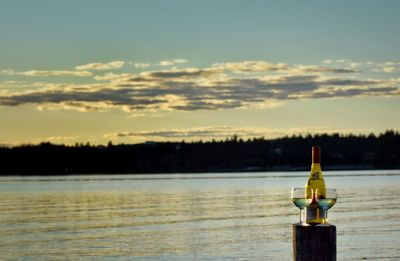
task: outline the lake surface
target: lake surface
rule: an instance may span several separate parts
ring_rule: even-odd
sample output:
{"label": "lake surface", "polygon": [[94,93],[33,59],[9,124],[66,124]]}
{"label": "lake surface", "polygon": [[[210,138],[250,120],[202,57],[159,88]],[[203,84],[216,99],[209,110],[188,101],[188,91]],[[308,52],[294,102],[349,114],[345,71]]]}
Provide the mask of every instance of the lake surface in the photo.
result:
{"label": "lake surface", "polygon": [[[0,177],[0,260],[292,260],[291,224],[298,221],[298,210],[290,201],[291,187],[304,186],[308,177],[308,172],[266,172],[258,173],[124,175],[100,175],[39,177]],[[324,171],[327,188],[337,188],[339,195],[338,202],[329,212],[329,221],[337,226],[338,260],[400,260],[400,170],[384,170],[380,171]]]}

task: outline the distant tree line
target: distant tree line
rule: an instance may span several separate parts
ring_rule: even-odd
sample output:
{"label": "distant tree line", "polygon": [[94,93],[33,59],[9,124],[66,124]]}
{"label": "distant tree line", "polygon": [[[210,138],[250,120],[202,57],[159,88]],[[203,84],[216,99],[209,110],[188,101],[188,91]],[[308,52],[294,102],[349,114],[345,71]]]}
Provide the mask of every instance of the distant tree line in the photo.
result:
{"label": "distant tree line", "polygon": [[185,172],[257,171],[280,170],[304,170],[309,169],[311,158],[311,146],[316,145],[321,146],[322,169],[379,169],[400,168],[400,135],[398,131],[389,130],[379,135],[344,135],[336,134],[298,135],[274,139],[256,138],[244,140],[236,135],[223,141],[198,142],[150,142],[139,144],[122,144],[114,145],[110,142],[107,146],[95,146],[88,144],[76,144],[75,146],[57,145],[46,142],[38,145],[24,145],[13,147],[0,147],[0,175],[20,174],[25,175],[54,175],[100,173],[160,173]]}

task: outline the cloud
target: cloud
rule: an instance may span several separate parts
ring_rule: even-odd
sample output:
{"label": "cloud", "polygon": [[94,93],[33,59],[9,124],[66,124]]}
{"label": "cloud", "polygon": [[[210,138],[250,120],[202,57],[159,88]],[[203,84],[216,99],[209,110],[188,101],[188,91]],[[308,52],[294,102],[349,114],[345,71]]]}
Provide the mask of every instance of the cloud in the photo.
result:
{"label": "cloud", "polygon": [[296,72],[301,73],[309,73],[307,72],[314,73],[338,73],[336,74],[343,73],[356,73],[359,71],[352,69],[335,68],[327,67],[313,66],[309,66],[299,65],[292,69],[292,72],[298,71]]}
{"label": "cloud", "polygon": [[348,59],[338,59],[333,62],[338,63],[342,63],[343,64],[348,63],[346,64],[351,63],[352,63],[352,60]]}
{"label": "cloud", "polygon": [[120,74],[110,73],[106,73],[103,75],[96,75],[94,78],[95,80],[100,81],[111,81],[116,82],[121,81],[125,81],[129,79],[133,78],[136,76],[133,74],[126,73]]}
{"label": "cloud", "polygon": [[193,68],[175,69],[177,68],[170,70],[157,71],[149,72],[142,73],[142,76],[146,77],[155,78],[168,78],[173,79],[186,78],[201,77],[199,76],[207,77],[213,74],[220,73],[221,73],[221,71],[217,69],[213,68],[201,69]]}
{"label": "cloud", "polygon": [[30,91],[19,94],[3,95],[0,101],[0,105],[9,106],[17,106],[27,104],[33,104],[37,105],[39,109],[62,109],[84,111],[92,111],[94,110],[101,111],[120,108],[126,110],[140,110],[153,104],[162,104],[165,100],[149,97],[134,97],[135,93],[134,90],[126,88],[119,89],[107,88],[106,87],[98,89],[98,85],[83,85],[60,89],[46,89],[46,88],[36,91]]}
{"label": "cloud", "polygon": [[318,82],[326,86],[371,86],[375,85],[384,84],[387,82],[383,80],[364,80],[350,79],[336,78],[322,77],[318,77]]}
{"label": "cloud", "polygon": [[[374,95],[378,96],[398,95],[398,87],[387,87],[379,86],[387,82],[377,81],[367,81],[332,78],[323,78],[316,76],[282,76],[259,78],[244,78],[209,79],[202,81],[197,81],[190,76],[181,82],[182,74],[172,76],[157,78],[152,75],[142,76],[142,80],[133,83],[127,82],[118,82],[93,85],[78,85],[62,86],[62,88],[47,88],[19,93],[1,95],[0,106],[17,106],[25,104],[33,104],[45,108],[52,108],[57,107],[67,109],[76,108],[83,111],[96,110],[121,109],[125,111],[137,111],[150,110],[175,111],[213,110],[243,108],[261,105],[265,107],[271,107],[279,101],[309,98],[322,98],[368,96]],[[105,75],[111,78],[117,77],[121,75]]]}
{"label": "cloud", "polygon": [[393,66],[389,66],[387,67],[383,67],[382,71],[387,73],[391,73],[399,71],[398,70],[398,68]]}
{"label": "cloud", "polygon": [[91,63],[83,65],[76,66],[75,69],[78,70],[109,70],[122,68],[125,64],[125,62],[123,61],[111,61],[113,62],[105,63]]}
{"label": "cloud", "polygon": [[162,66],[172,66],[178,64],[186,63],[188,61],[184,59],[174,59],[172,60],[165,60],[160,62],[159,65]]}
{"label": "cloud", "polygon": [[281,63],[277,64],[273,64],[268,62],[262,61],[243,61],[245,62],[227,63],[219,63],[213,64],[213,66],[212,67],[225,70],[228,71],[237,73],[250,72],[256,72],[277,71],[281,71],[288,70],[289,66],[285,64]]}
{"label": "cloud", "polygon": [[173,68],[169,70],[144,71],[136,75],[128,73],[122,73],[118,74],[110,72],[93,77],[97,82],[90,84],[45,83],[35,82],[28,84],[32,87],[27,88],[27,84],[9,81],[4,86],[3,90],[0,94],[0,106],[12,106],[33,105],[42,110],[50,110],[59,109],[85,111],[102,111],[118,109],[130,113],[180,111],[212,110],[258,108],[272,108],[282,105],[286,100],[341,98],[368,96],[400,96],[400,81],[396,80],[376,79],[363,79],[359,73],[348,75],[354,71],[347,69],[313,66],[276,64],[260,61],[246,61],[235,63],[222,63],[203,68]]}
{"label": "cloud", "polygon": [[376,88],[373,87],[369,88],[357,88],[337,89],[333,89],[319,92],[319,91],[312,93],[307,97],[309,98],[335,98],[344,97],[367,96],[388,96],[399,95],[399,88],[393,87],[382,87]]}
{"label": "cloud", "polygon": [[6,75],[26,76],[35,77],[62,77],[69,76],[86,77],[91,76],[94,74],[93,73],[86,71],[75,71],[55,70],[33,70],[20,72],[8,69],[9,70],[3,70],[2,69],[1,74]]}
{"label": "cloud", "polygon": [[80,136],[50,136],[48,137],[38,138],[34,140],[38,143],[41,142],[61,143],[62,143],[74,141],[80,138]]}
{"label": "cloud", "polygon": [[352,69],[336,68],[316,66],[294,65],[289,65],[282,63],[271,63],[264,61],[243,61],[245,62],[227,63],[217,63],[213,65],[213,68],[216,68],[230,72],[237,73],[250,73],[265,72],[274,71],[282,73],[344,73],[356,73],[357,71]]}
{"label": "cloud", "polygon": [[148,63],[134,63],[134,65],[133,63],[134,67],[139,68],[146,68],[150,66],[150,64]]}
{"label": "cloud", "polygon": [[275,138],[284,136],[313,134],[324,133],[362,133],[366,130],[348,129],[339,129],[326,127],[312,128],[287,128],[283,129],[271,128],[247,127],[223,126],[208,126],[203,127],[180,129],[165,129],[154,131],[134,131],[111,133],[103,135],[105,138],[114,140],[127,138],[135,140],[152,140],[156,141],[167,140],[175,141],[188,140],[209,140],[214,139],[219,140],[233,137],[235,135],[244,139],[256,137]]}
{"label": "cloud", "polygon": [[159,138],[177,138],[179,139],[191,137],[195,137],[199,138],[204,137],[222,138],[229,137],[236,133],[244,133],[244,132],[248,135],[258,136],[259,133],[253,129],[235,128],[230,127],[226,126],[212,126],[208,127],[204,127],[187,129],[175,129],[155,131],[149,131],[127,132],[123,132],[108,134],[104,135],[107,137],[114,137],[118,138],[127,137],[134,137]]}
{"label": "cloud", "polygon": [[369,71],[377,73],[396,73],[400,71],[400,62],[387,61],[385,62],[375,62],[371,61],[361,62],[355,62],[349,59],[331,60],[328,59],[323,61],[324,64],[335,65],[340,67],[343,66],[350,68],[350,70],[354,70],[360,72],[361,70],[364,71]]}

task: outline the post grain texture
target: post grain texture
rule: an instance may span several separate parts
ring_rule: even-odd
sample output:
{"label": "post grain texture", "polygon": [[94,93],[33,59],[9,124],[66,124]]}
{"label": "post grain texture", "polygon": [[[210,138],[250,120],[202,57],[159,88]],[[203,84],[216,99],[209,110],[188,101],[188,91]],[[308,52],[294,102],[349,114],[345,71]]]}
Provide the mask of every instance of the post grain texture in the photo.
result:
{"label": "post grain texture", "polygon": [[293,231],[293,261],[336,261],[336,228],[334,225],[326,226],[303,226],[294,224],[292,225]]}

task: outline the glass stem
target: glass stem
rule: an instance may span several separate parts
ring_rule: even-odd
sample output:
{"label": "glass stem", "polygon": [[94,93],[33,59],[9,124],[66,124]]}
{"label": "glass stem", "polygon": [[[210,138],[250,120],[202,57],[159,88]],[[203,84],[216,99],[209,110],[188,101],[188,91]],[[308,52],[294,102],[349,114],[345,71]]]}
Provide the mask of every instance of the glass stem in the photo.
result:
{"label": "glass stem", "polygon": [[324,223],[327,223],[328,215],[328,210],[327,209],[323,209],[324,215]]}
{"label": "glass stem", "polygon": [[304,209],[300,209],[300,222],[303,223],[304,223],[305,218],[304,217]]}

